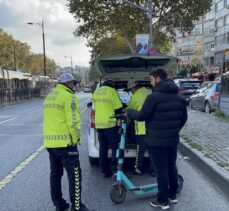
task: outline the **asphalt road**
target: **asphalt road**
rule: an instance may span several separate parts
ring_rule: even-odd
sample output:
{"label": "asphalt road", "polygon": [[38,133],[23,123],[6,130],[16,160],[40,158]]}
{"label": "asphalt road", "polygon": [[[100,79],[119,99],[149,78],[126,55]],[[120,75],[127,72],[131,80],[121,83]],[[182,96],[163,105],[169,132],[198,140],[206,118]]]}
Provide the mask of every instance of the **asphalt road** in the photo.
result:
{"label": "asphalt road", "polygon": [[[12,106],[0,108],[0,211],[50,211],[55,210],[50,199],[49,186],[49,163],[47,151],[42,149],[42,123],[43,119],[42,112],[42,100],[39,100]],[[90,94],[79,94],[81,102],[83,138],[83,144],[79,147],[81,166],[83,174],[82,193],[83,202],[90,208],[100,211],[110,211],[114,210],[124,211],[129,210],[133,211],[146,210],[158,210],[150,207],[149,204],[151,197],[140,198],[128,193],[126,199],[123,204],[116,205],[111,202],[109,195],[112,183],[111,179],[106,179],[102,178],[99,168],[90,166],[88,161],[87,144],[88,120],[89,110],[85,107],[90,98]],[[209,180],[203,176],[201,172],[193,166],[190,161],[179,158],[178,163],[179,173],[183,175],[185,181],[183,190],[178,196],[179,204],[171,206],[170,210],[177,211],[225,211],[229,210],[229,202],[215,185],[209,182]],[[138,184],[145,184],[155,182],[149,175],[142,176],[130,176],[132,180]],[[64,197],[68,200],[68,184],[65,173],[62,184]],[[33,154],[39,148],[41,150]]]}

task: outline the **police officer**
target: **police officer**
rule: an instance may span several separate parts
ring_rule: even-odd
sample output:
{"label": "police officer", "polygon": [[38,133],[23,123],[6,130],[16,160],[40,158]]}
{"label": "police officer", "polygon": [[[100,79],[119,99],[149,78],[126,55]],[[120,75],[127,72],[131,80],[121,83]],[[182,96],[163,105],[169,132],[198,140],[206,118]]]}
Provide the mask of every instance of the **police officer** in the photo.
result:
{"label": "police officer", "polygon": [[[135,165],[135,169],[134,173],[137,175],[142,175],[143,173],[143,168],[144,154],[146,150],[148,147],[146,140],[145,123],[144,121],[138,121],[134,120],[135,128],[135,140],[137,145],[136,156]],[[126,110],[131,109],[137,110],[141,110],[143,104],[147,96],[153,92],[151,90],[141,86],[134,80],[130,80],[127,84],[127,88],[131,91],[132,95],[129,105],[127,106]],[[151,163],[150,166],[150,174],[155,177],[155,174]]]}
{"label": "police officer", "polygon": [[75,94],[76,80],[71,73],[63,73],[60,77],[59,83],[51,93],[46,97],[44,104],[44,146],[46,147],[49,154],[51,171],[50,176],[51,196],[53,203],[56,207],[56,211],[61,211],[66,210],[69,206],[68,202],[65,201],[62,196],[61,185],[61,179],[63,175],[63,167],[66,169],[69,182],[69,191],[71,203],[71,210],[74,211],[76,210],[85,211],[89,210],[81,202],[81,171],[79,159],[79,153],[76,146],[81,143],[81,121],[79,101]]}
{"label": "police officer", "polygon": [[[95,111],[95,126],[98,132],[98,137],[100,146],[99,149],[99,158],[102,172],[104,177],[111,177],[117,170],[117,164],[116,151],[118,147],[118,144],[120,140],[120,135],[118,134],[118,130],[116,126],[116,122],[115,119],[111,119],[112,116],[121,112],[122,110],[122,104],[120,100],[116,89],[115,88],[115,82],[111,80],[106,80],[101,87],[97,88],[93,94],[93,100]],[[108,161],[108,151],[110,147],[112,150],[112,159],[111,166],[109,166]]]}

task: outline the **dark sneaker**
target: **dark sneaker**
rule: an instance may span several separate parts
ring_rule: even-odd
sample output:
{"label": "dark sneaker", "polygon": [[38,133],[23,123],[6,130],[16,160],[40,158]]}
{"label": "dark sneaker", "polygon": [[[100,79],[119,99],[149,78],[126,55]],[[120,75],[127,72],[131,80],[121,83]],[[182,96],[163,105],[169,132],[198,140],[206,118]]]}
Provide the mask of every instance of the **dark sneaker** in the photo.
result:
{"label": "dark sneaker", "polygon": [[171,204],[175,204],[179,202],[178,201],[176,197],[177,196],[171,196],[173,197],[169,197],[169,201]]}
{"label": "dark sneaker", "polygon": [[64,201],[61,205],[56,207],[56,211],[64,211],[70,207],[69,203],[65,201]]}
{"label": "dark sneaker", "polygon": [[156,200],[152,200],[151,202],[150,200],[150,206],[154,207],[155,208],[160,208],[164,210],[166,210],[170,208],[169,203],[167,202],[162,203]]}
{"label": "dark sneaker", "polygon": [[134,172],[135,175],[139,175],[139,176],[143,175],[143,172],[139,169],[135,169]]}

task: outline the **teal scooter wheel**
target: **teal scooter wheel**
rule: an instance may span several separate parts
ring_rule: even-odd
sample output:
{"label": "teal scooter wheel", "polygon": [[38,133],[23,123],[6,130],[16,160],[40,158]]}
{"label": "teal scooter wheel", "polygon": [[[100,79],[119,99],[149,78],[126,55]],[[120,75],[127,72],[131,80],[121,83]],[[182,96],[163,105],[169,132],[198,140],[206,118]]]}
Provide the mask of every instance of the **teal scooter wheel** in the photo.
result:
{"label": "teal scooter wheel", "polygon": [[112,188],[110,192],[110,197],[112,201],[116,204],[120,204],[121,203],[125,200],[126,194],[126,189],[124,185],[122,184],[115,184]]}
{"label": "teal scooter wheel", "polygon": [[182,190],[183,186],[183,184],[184,180],[182,176],[178,174],[178,184],[177,193],[178,193]]}

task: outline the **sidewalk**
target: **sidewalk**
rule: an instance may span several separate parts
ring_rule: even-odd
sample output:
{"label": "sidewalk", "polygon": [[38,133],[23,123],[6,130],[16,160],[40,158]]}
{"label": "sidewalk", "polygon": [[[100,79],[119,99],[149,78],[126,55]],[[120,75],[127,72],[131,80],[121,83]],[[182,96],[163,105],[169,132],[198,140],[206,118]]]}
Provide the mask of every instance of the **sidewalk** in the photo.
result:
{"label": "sidewalk", "polygon": [[181,132],[181,140],[180,149],[182,153],[190,157],[193,162],[215,183],[219,186],[222,191],[229,197],[229,123],[212,115],[207,114],[203,112],[194,110],[189,110],[188,116],[188,120]]}

